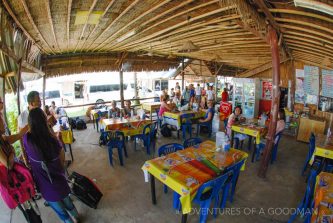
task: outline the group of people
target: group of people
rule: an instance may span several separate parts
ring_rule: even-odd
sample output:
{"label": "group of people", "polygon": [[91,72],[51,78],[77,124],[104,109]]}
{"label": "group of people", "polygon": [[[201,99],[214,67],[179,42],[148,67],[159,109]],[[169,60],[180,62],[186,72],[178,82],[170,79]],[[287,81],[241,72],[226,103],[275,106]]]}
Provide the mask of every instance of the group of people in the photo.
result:
{"label": "group of people", "polygon": [[[19,132],[9,136],[6,130],[6,123],[2,115],[3,106],[3,102],[0,97],[0,136],[5,141],[11,144],[21,139],[23,147],[23,156],[27,156],[26,166],[30,168],[36,185],[36,190],[41,193],[42,197],[46,200],[47,204],[52,208],[63,222],[68,223],[79,222],[79,215],[74,205],[69,196],[70,190],[65,174],[64,164],[65,156],[63,144],[56,133],[51,128],[53,124],[49,121],[48,116],[52,116],[56,105],[53,103],[50,108],[43,111],[41,108],[41,100],[38,91],[32,91],[27,95],[28,104],[28,108],[22,112],[18,118],[18,122]],[[11,147],[11,151],[8,156],[0,147],[0,165],[10,169],[13,167],[14,162],[18,162],[13,147]]]}
{"label": "group of people", "polygon": [[122,117],[127,118],[131,118],[132,115],[136,115],[136,114],[135,110],[131,107],[131,102],[130,100],[126,100],[124,103],[124,108],[122,109],[120,109],[117,105],[116,101],[113,100],[111,103],[111,107],[108,112],[108,117],[113,118],[117,118]]}

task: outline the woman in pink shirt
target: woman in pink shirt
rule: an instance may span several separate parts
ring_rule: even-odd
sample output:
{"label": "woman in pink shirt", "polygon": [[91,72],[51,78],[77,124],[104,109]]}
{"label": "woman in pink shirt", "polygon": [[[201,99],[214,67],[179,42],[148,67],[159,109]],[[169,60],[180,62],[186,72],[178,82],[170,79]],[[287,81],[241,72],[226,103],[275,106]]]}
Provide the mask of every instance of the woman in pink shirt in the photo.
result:
{"label": "woman in pink shirt", "polygon": [[171,111],[173,109],[172,105],[168,105],[167,102],[169,98],[168,95],[165,95],[160,98],[162,99],[160,109],[158,114],[160,118],[161,117],[162,117],[165,111]]}

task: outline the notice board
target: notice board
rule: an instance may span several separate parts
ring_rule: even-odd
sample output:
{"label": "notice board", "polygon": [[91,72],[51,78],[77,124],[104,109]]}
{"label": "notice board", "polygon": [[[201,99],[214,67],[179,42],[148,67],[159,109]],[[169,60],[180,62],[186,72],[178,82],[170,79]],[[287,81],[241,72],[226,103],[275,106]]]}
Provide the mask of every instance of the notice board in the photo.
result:
{"label": "notice board", "polygon": [[327,97],[333,98],[333,70],[328,70],[322,69],[322,94],[320,95]]}

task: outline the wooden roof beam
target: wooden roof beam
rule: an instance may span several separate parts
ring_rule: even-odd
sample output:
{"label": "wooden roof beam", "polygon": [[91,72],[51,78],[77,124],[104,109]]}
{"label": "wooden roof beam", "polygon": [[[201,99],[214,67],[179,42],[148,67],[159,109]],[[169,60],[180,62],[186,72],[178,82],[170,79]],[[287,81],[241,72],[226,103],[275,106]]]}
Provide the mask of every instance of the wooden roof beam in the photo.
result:
{"label": "wooden roof beam", "polygon": [[88,12],[88,14],[82,30],[79,38],[77,42],[76,46],[74,50],[74,54],[75,53],[80,42],[83,37],[84,34],[88,23],[89,18],[91,13],[95,7],[97,2],[98,2],[98,0],[94,0],[94,1],[91,6]]}
{"label": "wooden roof beam", "polygon": [[[244,78],[248,78],[256,75],[262,72],[272,68],[272,63],[270,60],[270,62],[263,64],[260,66],[250,70],[244,72],[240,74],[236,75],[236,77]],[[289,59],[290,58],[280,61],[280,65],[281,64],[291,59]]]}
{"label": "wooden roof beam", "polygon": [[[82,45],[82,46],[85,46],[85,44],[87,40],[94,32],[95,34],[95,32],[97,29],[100,23],[100,22],[102,19],[106,14],[115,1],[116,0],[111,0],[105,9],[103,13],[97,23],[94,27],[94,28],[89,34],[87,38],[86,37]],[[81,52],[83,51],[83,47],[81,48]]]}
{"label": "wooden roof beam", "polygon": [[50,0],[45,0],[46,2],[46,6],[47,16],[50,26],[53,37],[56,45],[59,50],[60,50],[56,36],[54,27],[52,17],[51,11]]}
{"label": "wooden roof beam", "polygon": [[69,50],[70,44],[70,19],[71,14],[72,0],[68,0],[67,9],[67,50]]}
{"label": "wooden roof beam", "polygon": [[262,10],[266,17],[269,22],[272,26],[277,32],[279,35],[279,43],[281,43],[282,48],[289,57],[292,57],[291,51],[289,50],[288,46],[284,40],[283,39],[282,33],[279,25],[275,20],[274,16],[271,13],[265,4],[263,0],[254,0],[254,1],[258,7]]}
{"label": "wooden roof beam", "polygon": [[55,52],[52,48],[44,38],[40,31],[36,25],[32,16],[30,13],[29,9],[26,3],[26,0],[21,0],[21,2],[23,6],[25,12],[27,16],[29,21],[33,27],[35,31],[36,31],[40,38],[51,51],[51,52],[55,53]]}
{"label": "wooden roof beam", "polygon": [[[115,19],[100,33],[91,43],[87,48],[88,49],[92,46],[94,42],[108,31],[117,21],[131,9],[139,2],[142,0],[134,0],[126,9],[122,11],[120,15],[115,18],[117,19]],[[98,47],[94,47],[96,48],[92,49],[93,51]]]}
{"label": "wooden roof beam", "polygon": [[38,46],[38,47],[41,51],[45,53],[46,52],[44,48],[41,46],[37,44],[36,45],[36,40],[33,38],[32,37],[28,31],[24,28],[15,15],[8,3],[7,0],[2,0],[2,1],[4,5],[6,10],[11,17],[19,28],[20,28],[27,37],[32,41],[34,45]]}

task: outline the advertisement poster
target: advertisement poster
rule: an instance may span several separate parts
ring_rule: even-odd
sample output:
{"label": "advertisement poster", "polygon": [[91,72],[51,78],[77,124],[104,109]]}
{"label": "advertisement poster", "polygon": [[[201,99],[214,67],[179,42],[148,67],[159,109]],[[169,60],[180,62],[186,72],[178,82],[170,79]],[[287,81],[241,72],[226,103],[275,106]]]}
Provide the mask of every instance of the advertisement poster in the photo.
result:
{"label": "advertisement poster", "polygon": [[295,103],[300,103],[304,104],[305,100],[304,83],[304,70],[298,69],[296,69],[296,81],[295,98]]}
{"label": "advertisement poster", "polygon": [[320,95],[327,97],[333,98],[333,70],[327,70],[323,69],[322,72],[322,94]]}
{"label": "advertisement poster", "polygon": [[262,99],[269,100],[273,99],[272,98],[272,82],[267,81],[263,81],[262,84]]}
{"label": "advertisement poster", "polygon": [[155,80],[154,86],[154,90],[157,91],[161,91],[161,85],[160,80]]}
{"label": "advertisement poster", "polygon": [[306,94],[313,95],[319,95],[319,68],[314,66],[304,66],[304,90]]}

